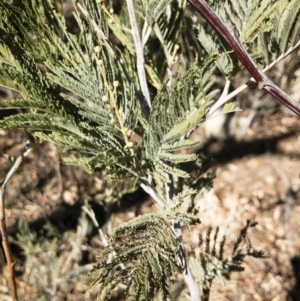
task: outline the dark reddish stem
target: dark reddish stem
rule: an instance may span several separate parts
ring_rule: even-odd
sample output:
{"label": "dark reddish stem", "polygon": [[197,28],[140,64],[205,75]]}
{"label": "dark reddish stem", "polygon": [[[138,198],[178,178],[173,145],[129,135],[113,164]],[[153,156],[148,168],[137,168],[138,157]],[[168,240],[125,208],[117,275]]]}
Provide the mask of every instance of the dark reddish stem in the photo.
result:
{"label": "dark reddish stem", "polygon": [[300,116],[300,104],[294,100],[276,85],[258,68],[256,64],[245,49],[241,44],[238,38],[235,33],[234,29],[229,29],[215,13],[204,0],[188,0],[194,7],[197,11],[214,29],[227,43],[234,52],[240,61],[249,72],[258,84],[259,88],[265,90],[269,93],[275,97],[291,110],[299,116]]}

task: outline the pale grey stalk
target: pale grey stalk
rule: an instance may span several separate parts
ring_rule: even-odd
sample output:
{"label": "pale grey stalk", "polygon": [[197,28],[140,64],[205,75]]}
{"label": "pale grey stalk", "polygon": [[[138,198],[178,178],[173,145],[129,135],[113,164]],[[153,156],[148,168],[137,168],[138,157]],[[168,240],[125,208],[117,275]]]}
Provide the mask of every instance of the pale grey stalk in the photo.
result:
{"label": "pale grey stalk", "polygon": [[144,96],[149,107],[150,109],[151,107],[151,103],[149,91],[147,83],[145,68],[144,64],[145,64],[144,60],[143,45],[140,36],[137,24],[136,16],[135,15],[134,5],[132,0],[126,0],[131,26],[131,32],[134,40],[137,58],[137,69],[142,92]]}
{"label": "pale grey stalk", "polygon": [[140,187],[152,197],[156,202],[159,206],[160,208],[164,208],[166,204],[164,200],[161,197],[154,187],[149,182],[144,180],[140,185]]}
{"label": "pale grey stalk", "polygon": [[164,40],[163,35],[158,25],[155,22],[154,26],[154,30],[157,37],[159,39],[164,50],[165,55],[167,59],[167,62],[169,69],[172,64],[172,56],[169,51],[168,48],[168,47]]}
{"label": "pale grey stalk", "polygon": [[94,263],[90,263],[83,266],[79,266],[79,267],[71,271],[65,276],[62,278],[60,280],[59,278],[60,282],[64,282],[68,281],[73,277],[78,275],[79,274],[90,271],[92,270],[95,264]]}
{"label": "pale grey stalk", "polygon": [[[9,171],[1,185],[1,194],[3,195],[5,189],[5,185],[6,185],[8,181],[18,168],[25,157],[29,154],[32,149],[33,148],[27,148],[27,146],[23,154],[19,157],[17,159],[14,163],[10,170]],[[2,217],[1,215],[0,218]]]}
{"label": "pale grey stalk", "polygon": [[142,44],[144,47],[147,42],[150,36],[152,29],[148,24],[149,23],[145,20],[143,27],[142,34]]}
{"label": "pale grey stalk", "polygon": [[[190,300],[193,301],[201,301],[201,299],[198,291],[197,286],[189,268],[186,263],[186,269],[183,274],[187,285],[189,289],[190,293]],[[147,181],[144,180],[142,184],[139,185],[144,189],[145,193],[146,192],[154,199],[159,206],[159,207],[164,208],[166,204],[154,187]],[[172,221],[172,228],[174,232],[174,234],[179,240],[183,248],[182,236],[182,232],[180,224],[178,221]],[[166,194],[168,199],[173,198],[174,193],[174,189],[173,185],[166,185]],[[181,258],[178,259],[181,260]]]}
{"label": "pale grey stalk", "polygon": [[108,242],[101,228],[100,227],[95,215],[94,211],[93,210],[88,208],[85,205],[80,208],[89,216],[92,221],[94,225],[98,230],[99,236],[104,247],[106,247],[108,246]]}
{"label": "pale grey stalk", "polygon": [[[171,89],[173,73],[172,71],[173,57],[169,51],[167,46],[164,42],[163,36],[158,25],[155,23],[154,28],[155,32],[161,43],[163,47],[167,61],[168,66],[167,69],[167,75],[169,79],[167,86]],[[201,299],[198,291],[197,286],[191,273],[188,266],[187,262],[185,262],[186,269],[183,274],[187,285],[190,292],[191,301],[201,301]],[[182,238],[182,230],[180,222],[176,220],[171,220],[171,226],[174,234],[180,243],[183,250],[184,250],[184,246]],[[168,175],[170,182],[165,185],[166,195],[168,202],[175,197],[175,192],[173,175],[169,174]],[[171,7],[169,4],[166,8],[165,12],[169,21],[171,14]],[[178,259],[181,263],[187,259],[179,257]]]}
{"label": "pale grey stalk", "polygon": [[[108,246],[108,242],[96,218],[94,211],[92,209],[85,207],[87,206],[82,206],[82,210],[89,216],[92,221],[94,225],[98,230],[98,231],[102,244],[106,247]],[[124,269],[126,268],[124,264],[123,263],[119,265],[122,268],[120,269]],[[115,250],[114,252],[113,250],[112,255],[115,256],[116,254]]]}
{"label": "pale grey stalk", "polygon": [[[135,93],[141,105],[143,111],[146,117],[148,118],[149,114],[149,108],[145,102],[144,103],[144,98],[141,94],[133,83],[133,81],[128,72],[121,58],[119,60],[114,51],[110,45],[108,39],[105,35],[104,33],[98,25],[92,18],[91,20],[92,24],[100,39],[102,39],[105,43],[107,47],[110,52],[116,59],[118,63],[125,75],[129,82],[133,84],[135,88]],[[83,15],[83,16],[87,18],[91,16],[89,14],[87,11],[79,2],[77,6],[79,10]]]}
{"label": "pale grey stalk", "polygon": [[[216,102],[211,108],[208,114],[209,116],[213,114],[217,109],[228,101],[227,98],[230,85],[231,81],[230,82],[227,78],[226,81],[225,86],[222,93],[222,94],[218,100]],[[226,100],[224,103],[225,98]]]}
{"label": "pale grey stalk", "polygon": [[[201,299],[197,286],[189,268],[185,258],[178,257],[180,258],[178,258],[181,263],[185,260],[185,269],[183,273],[184,277],[190,293],[190,300],[193,301],[201,301]],[[171,221],[172,225],[172,229],[182,248],[184,253],[184,244],[182,238],[182,230],[180,222],[176,220]],[[166,194],[169,201],[175,197],[175,192],[173,176],[174,175],[168,174],[170,181],[170,182],[166,184]]]}
{"label": "pale grey stalk", "polygon": [[[146,25],[144,25],[143,36],[143,43],[141,40],[137,24],[133,2],[132,0],[126,0],[130,19],[131,27],[131,31],[134,41],[136,50],[137,58],[137,66],[138,74],[142,92],[150,109],[151,109],[151,102],[146,77],[144,62],[143,46],[146,42],[148,38],[151,31]],[[147,192],[156,202],[160,208],[165,208],[166,203],[153,186],[148,180],[142,178],[142,182],[140,185],[146,193]],[[187,266],[186,272],[184,274],[186,281],[190,291],[192,301],[199,301],[201,300],[199,296],[195,282]],[[173,227],[174,234],[177,236],[181,236],[182,231],[181,233],[180,222],[178,227]],[[102,32],[98,27],[97,24],[93,24],[101,37],[105,39]],[[78,7],[86,17],[88,13],[87,13],[79,3]],[[170,54],[167,50],[166,45],[163,45],[167,54]],[[169,70],[168,74],[170,78],[172,77],[171,70]],[[172,61],[168,60],[168,65],[172,65]],[[172,57],[171,55],[167,55],[168,58]],[[174,221],[174,225],[179,222]],[[155,30],[159,29],[157,26]],[[178,232],[179,230],[180,234]]]}

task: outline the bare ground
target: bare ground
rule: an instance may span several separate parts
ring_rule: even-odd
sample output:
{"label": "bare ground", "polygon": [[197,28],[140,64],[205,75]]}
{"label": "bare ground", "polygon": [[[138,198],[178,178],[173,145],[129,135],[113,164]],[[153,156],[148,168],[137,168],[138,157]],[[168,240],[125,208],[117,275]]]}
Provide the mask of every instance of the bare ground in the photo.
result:
{"label": "bare ground", "polygon": [[[247,219],[254,220],[259,223],[251,232],[252,245],[269,253],[269,258],[264,260],[250,259],[246,261],[244,272],[235,274],[231,280],[223,282],[216,277],[212,287],[211,300],[300,300],[300,152],[300,118],[286,115],[280,111],[274,114],[264,116],[261,120],[253,123],[242,141],[205,141],[201,128],[196,134],[203,139],[203,151],[214,158],[214,167],[217,171],[217,177],[214,182],[214,187],[200,202],[200,210],[201,224],[184,235],[186,245],[198,244],[200,233],[205,233],[210,226],[214,227],[218,226],[230,236],[234,237],[245,224]],[[75,240],[83,233],[78,226],[78,222],[82,215],[82,206],[85,200],[89,201],[97,215],[99,223],[108,230],[112,223],[107,223],[106,217],[113,212],[113,224],[117,224],[144,212],[150,211],[153,203],[141,190],[132,194],[118,195],[118,190],[111,187],[106,188],[103,179],[88,175],[82,171],[59,163],[60,152],[51,144],[45,142],[35,146],[8,184],[6,192],[7,218],[8,228],[12,237],[16,237],[18,220],[22,219],[29,223],[31,231],[45,235],[40,230],[46,221],[50,221],[63,233],[68,233],[68,237]],[[86,279],[70,284],[67,288],[63,287],[65,294],[58,294],[56,299],[46,299],[34,285],[29,285],[25,267],[27,259],[19,248],[13,244],[13,250],[18,276],[17,282],[21,300],[96,300],[95,293],[89,290]],[[0,176],[2,181],[12,164],[6,155],[17,157],[21,152],[27,137],[20,131],[0,131]],[[103,247],[97,238],[97,233],[86,232],[81,243],[80,259],[72,266],[74,269],[95,262],[97,253]],[[5,276],[0,278],[0,300],[9,300]],[[104,206],[103,198],[109,199],[114,205]],[[182,280],[177,283],[177,291],[182,289]],[[2,268],[2,274],[6,276],[6,271]]]}

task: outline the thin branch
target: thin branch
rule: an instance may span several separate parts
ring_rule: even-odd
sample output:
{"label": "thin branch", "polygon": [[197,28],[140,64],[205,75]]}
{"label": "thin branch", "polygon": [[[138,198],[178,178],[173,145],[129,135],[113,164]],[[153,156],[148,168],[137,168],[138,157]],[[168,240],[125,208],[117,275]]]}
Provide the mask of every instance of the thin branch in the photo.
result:
{"label": "thin branch", "polygon": [[150,36],[152,29],[149,25],[148,27],[148,23],[145,19],[142,32],[142,43],[144,47],[147,42]]}
{"label": "thin branch", "polygon": [[231,82],[230,80],[226,79],[226,82],[221,96],[220,97],[214,104],[210,109],[209,114],[208,112],[209,117],[211,115],[219,108],[229,100],[223,101],[227,98],[229,89]]}
{"label": "thin branch", "polygon": [[[106,248],[108,245],[108,241],[105,236],[96,218],[94,211],[90,208],[88,208],[85,204],[83,207],[82,205],[82,210],[87,214],[92,221],[94,225],[98,230],[98,232],[102,243]],[[123,270],[126,268],[124,264],[122,263],[117,266],[120,266]],[[116,252],[114,250],[112,253],[112,256],[115,256],[116,254]]]}
{"label": "thin branch", "polygon": [[65,276],[62,278],[58,278],[56,279],[60,282],[64,282],[68,281],[73,277],[78,275],[79,274],[91,271],[95,265],[94,263],[90,263],[83,266],[79,266],[79,267],[71,271]]}
{"label": "thin branch", "polygon": [[286,52],[281,54],[280,56],[269,65],[264,68],[263,71],[264,73],[268,71],[273,67],[279,62],[281,61],[289,55],[297,48],[300,46],[300,41],[297,41],[299,42],[295,45],[290,47]]}
{"label": "thin branch", "polygon": [[234,30],[227,27],[209,6],[204,0],[188,0],[202,16],[216,31],[227,43],[235,53],[237,57],[240,61],[253,77],[258,84],[259,88],[265,90],[269,93],[277,98],[281,102],[291,110],[295,113],[300,116],[300,104],[294,100],[270,80],[258,67],[254,61],[241,44]]}
{"label": "thin branch", "polygon": [[250,79],[249,81],[238,88],[236,89],[232,92],[226,95],[222,95],[217,101],[211,108],[209,112],[209,115],[211,115],[216,111],[223,105],[233,98],[246,89],[252,84],[255,83],[254,80]]}
{"label": "thin branch", "polygon": [[2,238],[2,244],[7,263],[8,275],[8,280],[10,288],[12,301],[18,301],[14,269],[14,263],[12,260],[12,256],[8,238],[6,223],[5,216],[5,198],[4,200],[5,187],[7,183],[12,176],[16,171],[22,162],[24,158],[25,158],[33,148],[29,148],[26,144],[23,154],[17,158],[13,165],[7,174],[4,180],[1,185],[0,190],[0,231]]}
{"label": "thin branch", "polygon": [[[188,266],[186,264],[186,270],[184,274],[185,280],[189,289],[190,293],[190,300],[193,301],[201,301],[200,295],[199,295],[196,283],[195,282]],[[146,192],[156,201],[160,208],[164,208],[166,204],[159,194],[156,190],[154,186],[149,183],[147,179],[142,179],[143,182],[140,185],[144,190]],[[172,228],[174,232],[174,234],[180,242],[183,248],[182,236],[182,232],[180,223],[177,221],[172,221]],[[167,194],[167,198],[171,200],[174,196],[174,186],[172,185],[168,185],[166,186]],[[180,257],[179,260],[183,260]],[[172,178],[172,175],[168,175],[171,176]]]}
{"label": "thin branch", "polygon": [[144,179],[142,179],[142,184],[141,182],[140,187],[154,199],[160,208],[164,208],[166,204],[165,201],[156,190],[154,186],[151,184],[150,184],[148,180]]}
{"label": "thin branch", "polygon": [[[164,50],[167,61],[168,66],[167,70],[167,74],[169,79],[167,86],[171,89],[172,79],[172,65],[174,60],[174,56],[170,53],[167,46],[164,41],[162,33],[158,25],[155,24],[154,28],[156,35],[159,39]],[[179,257],[178,259],[181,263],[185,262],[186,269],[184,274],[185,280],[189,289],[192,301],[201,301],[195,282],[191,273],[186,263],[186,259]],[[148,182],[150,181],[143,180],[143,183],[139,185],[156,201],[160,208],[164,208],[166,204],[154,187]],[[184,250],[184,245],[182,239],[182,231],[181,226],[179,221],[173,220],[171,222],[173,231],[183,250]],[[175,194],[173,175],[169,174],[168,175],[170,182],[165,184],[166,196],[168,201],[174,198]],[[167,9],[170,15],[170,4]],[[137,32],[138,35],[138,29]]]}
{"label": "thin branch", "polygon": [[[252,76],[245,84],[241,85],[241,86],[230,93],[226,95],[222,95],[217,101],[211,108],[209,112],[209,115],[211,115],[223,105],[230,100],[246,89],[255,84],[255,80]],[[265,73],[271,69],[277,64],[289,55],[297,48],[300,46],[300,41],[294,46],[292,46],[288,49],[289,50],[281,55],[269,65],[267,66],[263,69],[263,73]]]}
{"label": "thin branch", "polygon": [[143,112],[147,120],[148,120],[150,112],[150,109],[145,101],[144,95],[143,95],[141,91],[137,88],[128,72],[124,63],[122,59],[120,58],[118,59],[117,57],[117,60],[118,64],[124,73],[128,81],[133,85],[135,90],[135,94],[141,106]]}
{"label": "thin branch", "polygon": [[98,230],[98,231],[102,244],[106,247],[108,246],[108,242],[96,218],[94,211],[90,208],[89,208],[85,205],[81,207],[83,211],[87,214],[92,221],[94,225]]}
{"label": "thin branch", "polygon": [[139,101],[143,111],[143,112],[148,120],[149,115],[149,111],[150,111],[147,103],[144,102],[145,98],[143,94],[138,90],[129,74],[123,61],[118,57],[109,43],[108,39],[105,35],[104,33],[98,25],[90,16],[87,10],[79,3],[78,2],[77,6],[82,15],[86,18],[91,18],[91,21],[95,31],[96,31],[99,36],[105,43],[109,51],[116,59],[125,76],[130,83],[135,86],[134,87],[136,96]]}
{"label": "thin branch", "polygon": [[150,109],[151,109],[151,103],[149,91],[147,83],[145,68],[144,63],[143,45],[140,36],[139,32],[136,18],[135,14],[134,5],[132,0],[126,0],[131,26],[131,30],[135,46],[137,58],[137,66],[138,74],[142,92]]}
{"label": "thin branch", "polygon": [[[201,299],[197,286],[186,261],[186,258],[182,258],[181,257],[177,258],[179,259],[181,263],[185,262],[185,270],[183,274],[184,277],[190,293],[190,300],[193,301],[201,301]],[[182,238],[182,230],[180,222],[176,220],[172,220],[171,223],[173,232],[177,239],[179,241],[183,251],[184,253],[184,244]],[[169,201],[175,197],[175,192],[173,175],[169,174],[168,175],[170,180],[169,183],[166,183],[166,194]]]}

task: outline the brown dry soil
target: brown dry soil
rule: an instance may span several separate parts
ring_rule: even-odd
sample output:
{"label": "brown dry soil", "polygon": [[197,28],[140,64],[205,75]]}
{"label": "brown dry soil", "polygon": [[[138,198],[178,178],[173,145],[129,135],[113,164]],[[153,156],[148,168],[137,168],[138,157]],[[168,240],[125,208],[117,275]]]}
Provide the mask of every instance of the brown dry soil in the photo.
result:
{"label": "brown dry soil", "polygon": [[[280,111],[266,116],[253,123],[242,141],[204,141],[203,151],[214,158],[214,167],[217,172],[217,177],[214,181],[214,187],[199,203],[201,224],[183,235],[187,247],[198,242],[199,233],[206,233],[209,226],[220,228],[227,231],[228,237],[234,237],[245,224],[248,219],[258,222],[257,226],[249,232],[253,246],[268,253],[270,258],[264,260],[254,259],[246,260],[244,272],[234,274],[230,280],[223,281],[217,278],[213,282],[210,300],[300,300],[300,118],[288,116]],[[81,233],[78,229],[78,222],[82,212],[82,205],[86,199],[91,203],[101,226],[106,223],[105,218],[108,214],[107,210],[99,196],[103,188],[108,199],[112,199],[113,186],[105,191],[104,182],[73,167],[65,166],[59,163],[60,153],[52,144],[44,142],[36,145],[8,183],[6,191],[6,218],[10,236],[16,237],[18,220],[23,219],[29,224],[31,231],[41,235],[46,235],[41,229],[47,220],[54,224],[61,233],[70,233],[69,237],[75,241]],[[12,249],[17,271],[17,283],[21,300],[96,300],[95,293],[89,291],[88,285],[83,281],[69,284],[68,293],[51,298],[42,296],[35,286],[28,283],[28,272],[25,268],[28,259],[14,243]],[[115,223],[127,220],[141,213],[150,211],[153,203],[141,190],[134,193],[114,197],[119,200],[109,207]],[[22,151],[27,137],[20,131],[0,131],[0,177],[1,182],[12,164],[6,154],[16,158]],[[96,256],[102,247],[96,233],[85,234],[81,243],[80,260],[77,260],[75,268],[95,262]],[[0,300],[9,300],[6,277],[0,276]],[[2,267],[1,274],[7,276],[6,269]],[[196,135],[203,136],[201,128]],[[182,288],[182,282],[178,282],[178,289]],[[43,264],[41,260],[41,272]]]}

